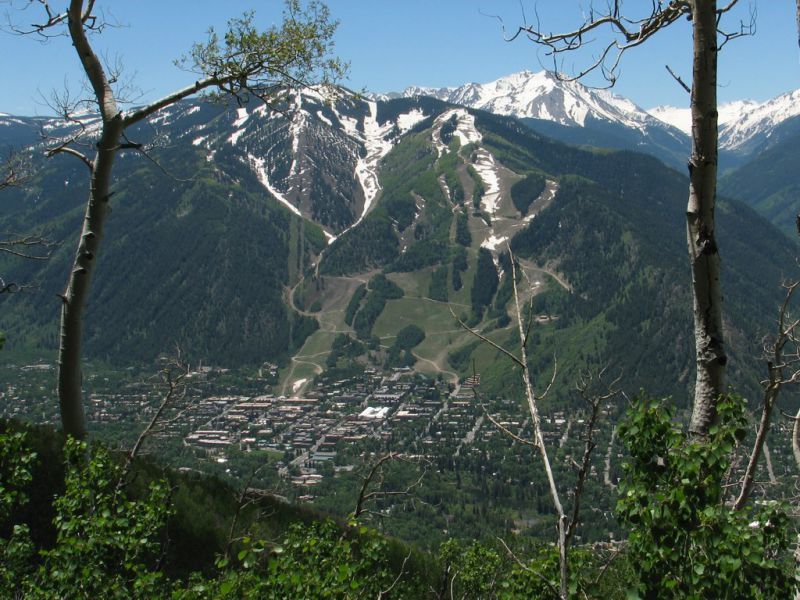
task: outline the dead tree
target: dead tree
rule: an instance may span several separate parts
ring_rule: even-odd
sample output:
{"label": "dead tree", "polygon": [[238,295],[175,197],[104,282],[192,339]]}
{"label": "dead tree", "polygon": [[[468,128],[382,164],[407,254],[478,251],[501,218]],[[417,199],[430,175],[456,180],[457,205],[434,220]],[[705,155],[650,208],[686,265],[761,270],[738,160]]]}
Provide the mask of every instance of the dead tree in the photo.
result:
{"label": "dead tree", "polygon": [[[796,282],[784,285],[786,295],[779,311],[776,335],[774,339],[766,345],[765,352],[767,356],[767,379],[762,382],[764,390],[762,411],[754,443],[742,481],[740,491],[733,505],[735,511],[743,508],[753,489],[756,469],[764,449],[771,423],[771,419],[776,402],[783,387],[800,381],[800,339],[797,332],[800,320],[791,317],[789,312],[790,302],[800,283]],[[795,436],[793,435],[793,450],[795,447]],[[798,429],[796,423],[794,429]]]}
{"label": "dead tree", "polygon": [[[6,233],[0,241],[0,253],[7,254],[24,259],[38,261],[44,261],[50,258],[57,244],[48,238],[38,235],[23,235],[11,233]],[[0,275],[0,295],[20,292],[32,287],[31,284],[8,280]]]}
{"label": "dead tree", "polygon": [[8,188],[21,186],[30,178],[30,173],[21,155],[17,153],[11,152],[5,160],[0,168],[0,191]]}
{"label": "dead tree", "polygon": [[586,376],[577,385],[578,391],[587,404],[589,417],[586,421],[583,456],[580,463],[574,463],[577,470],[576,481],[572,492],[573,502],[572,511],[568,514],[564,507],[555,478],[542,431],[539,404],[548,394],[555,380],[557,371],[555,366],[549,383],[542,393],[537,393],[534,387],[534,377],[529,367],[527,349],[533,318],[531,311],[524,318],[517,285],[517,266],[515,258],[509,246],[508,251],[511,258],[514,317],[519,333],[519,356],[510,350],[501,346],[469,326],[456,316],[451,307],[451,313],[463,328],[513,361],[520,371],[520,375],[525,391],[526,402],[533,428],[533,440],[527,440],[511,432],[488,412],[476,391],[476,398],[487,417],[498,429],[513,440],[533,447],[538,453],[547,478],[550,495],[557,516],[557,547],[559,555],[559,583],[556,587],[540,574],[535,574],[545,581],[562,600],[567,600],[569,592],[569,553],[579,521],[580,513],[580,504],[586,477],[589,471],[592,452],[595,448],[594,433],[601,404],[617,395],[616,385],[620,378],[615,379],[602,394],[595,393],[594,388],[598,382],[603,383],[604,370],[596,377]]}
{"label": "dead tree", "polygon": [[387,488],[385,482],[385,470],[388,464],[397,461],[410,461],[400,453],[390,452],[380,457],[371,467],[363,480],[352,516],[353,521],[369,514],[375,515],[376,513],[368,508],[368,504],[382,499],[415,498],[414,493],[422,484],[427,471],[428,465],[423,462],[420,463],[421,469],[419,477],[413,481],[403,489],[392,490]]}
{"label": "dead tree", "polygon": [[596,72],[601,73],[610,86],[616,81],[621,60],[625,52],[640,45],[682,18],[692,21],[693,37],[693,71],[690,86],[678,80],[691,95],[692,149],[688,164],[690,182],[686,216],[688,253],[691,266],[696,368],[696,379],[690,431],[696,438],[705,438],[716,419],[716,404],[725,391],[725,373],[727,361],[722,324],[722,296],[720,284],[720,259],[716,237],[715,214],[718,144],[717,81],[717,55],[720,48],[730,40],[752,33],[755,24],[751,13],[749,22],[741,21],[738,30],[724,31],[720,26],[723,16],[734,8],[738,0],[728,0],[720,8],[715,0],[677,0],[642,3],[644,8],[623,10],[623,0],[612,0],[598,9],[590,2],[585,21],[573,30],[561,33],[546,33],[542,25],[524,23],[511,38],[525,37],[536,44],[543,46],[553,61],[553,70],[559,73],[563,54],[584,48],[596,36],[605,31],[610,38],[584,69],[564,78],[577,79]]}
{"label": "dead tree", "polygon": [[[126,453],[125,460],[117,486],[120,490],[125,484],[134,462],[141,452],[147,439],[157,434],[165,432],[169,425],[179,420],[193,406],[186,402],[187,391],[187,379],[190,373],[188,365],[182,361],[180,351],[176,351],[174,356],[166,359],[163,366],[157,375],[157,386],[161,391],[161,397],[158,405],[147,425],[140,433],[130,450]],[[167,418],[167,410],[172,410],[172,414]]]}
{"label": "dead tree", "polygon": [[[43,261],[49,259],[57,244],[45,236],[29,234],[20,234],[12,232],[4,232],[0,238],[0,253],[9,255],[28,260]],[[21,154],[11,152],[0,168],[0,191],[23,186],[28,180],[31,172]],[[6,277],[0,276],[0,295],[21,292],[32,286],[28,284],[15,281],[9,281]]]}
{"label": "dead tree", "polygon": [[[205,91],[232,95],[239,98],[251,93],[270,102],[272,91],[338,76],[343,72],[342,63],[329,57],[336,23],[331,22],[326,6],[313,0],[304,9],[299,0],[287,0],[283,23],[261,32],[254,26],[252,12],[230,21],[228,30],[222,38],[211,29],[207,43],[197,43],[181,62],[182,66],[199,76],[195,82],[145,106],[123,111],[110,70],[94,50],[89,34],[103,29],[103,21],[95,12],[96,0],[70,0],[65,11],[56,11],[48,0],[37,0],[45,15],[43,22],[25,29],[17,28],[18,32],[47,37],[66,30],[88,81],[91,97],[81,102],[92,101],[101,116],[100,130],[89,153],[79,148],[79,136],[66,139],[48,149],[48,155],[67,154],[80,160],[88,169],[90,182],[84,220],[65,290],[62,295],[58,376],[58,391],[62,425],[66,434],[79,438],[87,436],[82,399],[81,341],[84,311],[100,251],[112,196],[112,173],[114,162],[120,151],[140,149],[140,145],[126,140],[125,131],[176,102]],[[80,127],[80,119],[71,112],[69,103],[62,102],[64,116]]]}

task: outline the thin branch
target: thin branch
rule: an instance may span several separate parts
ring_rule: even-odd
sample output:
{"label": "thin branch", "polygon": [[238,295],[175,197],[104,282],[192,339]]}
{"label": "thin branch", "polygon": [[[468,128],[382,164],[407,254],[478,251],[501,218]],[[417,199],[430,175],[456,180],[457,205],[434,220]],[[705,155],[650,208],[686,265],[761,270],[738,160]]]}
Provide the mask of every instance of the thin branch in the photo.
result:
{"label": "thin branch", "polygon": [[411,549],[405,557],[401,565],[400,570],[397,576],[389,587],[385,590],[380,590],[377,597],[380,600],[385,596],[389,594],[392,590],[399,582],[403,577],[406,565],[411,556]]}
{"label": "thin branch", "polygon": [[149,161],[165,175],[176,182],[185,183],[190,182],[195,180],[195,177],[183,178],[178,177],[169,171],[154,157],[145,148],[143,144],[139,143],[131,142],[123,132],[122,136],[126,141],[125,143],[119,145],[119,150],[134,150]]}
{"label": "thin branch", "polygon": [[382,480],[382,470],[385,463],[395,460],[405,460],[399,453],[391,452],[381,457],[371,468],[369,472],[363,481],[354,512],[352,513],[353,519],[357,519],[363,514],[367,514],[371,512],[365,508],[366,504],[376,499],[398,497],[407,497],[412,495],[413,490],[421,486],[424,478],[427,473],[427,469],[423,469],[419,477],[412,483],[403,490],[393,491],[384,490],[380,488],[372,491],[368,491],[370,485],[378,474],[381,474],[381,482]]}
{"label": "thin branch", "polygon": [[[589,416],[586,422],[583,457],[579,466],[576,482],[573,491],[573,509],[565,539],[566,543],[570,544],[579,523],[580,505],[586,477],[590,468],[591,455],[596,446],[594,439],[594,430],[597,420],[600,406],[603,401],[611,398],[615,394],[612,390],[613,382],[609,388],[608,393],[602,396],[590,394],[590,388],[593,378],[589,376],[583,378],[577,387],[580,394],[590,409]],[[602,374],[605,369],[598,375],[598,379],[602,381]]]}
{"label": "thin branch", "polygon": [[691,94],[691,89],[681,78],[681,77],[676,74],[669,65],[665,65],[665,67],[668,72],[676,81],[687,93]]}
{"label": "thin branch", "polygon": [[787,380],[784,374],[785,365],[784,349],[787,343],[795,340],[795,330],[798,325],[797,320],[787,323],[789,305],[795,291],[800,285],[800,280],[790,284],[783,284],[786,291],[785,297],[779,310],[777,332],[775,340],[771,346],[767,363],[768,379],[763,383],[764,387],[763,407],[757,433],[745,473],[742,480],[740,492],[733,505],[734,510],[741,510],[749,497],[753,488],[755,473],[771,423],[771,418],[774,406],[782,387],[796,379],[794,375]]}
{"label": "thin branch", "polygon": [[253,470],[250,474],[247,480],[241,489],[237,503],[237,507],[230,525],[225,550],[225,557],[230,559],[230,555],[231,549],[236,540],[234,536],[237,527],[243,510],[253,502],[246,500],[252,482],[255,477],[266,464]]}
{"label": "thin branch", "polygon": [[[533,389],[531,376],[528,365],[527,352],[525,346],[521,346],[522,375],[534,430],[534,440],[538,445],[542,462],[546,472],[552,500],[557,514],[558,543],[560,568],[560,595],[562,599],[566,600],[568,593],[567,555],[568,551],[566,536],[567,518],[560,500],[559,493],[554,478],[542,432],[536,397]],[[520,339],[524,339],[524,329],[520,305],[514,256],[509,245],[506,245],[511,258],[512,272],[512,281],[514,304]]]}
{"label": "thin branch", "polygon": [[515,434],[499,422],[489,413],[482,400],[476,388],[473,386],[473,394],[483,413],[496,428],[513,440],[524,445],[533,446],[537,445],[533,442],[523,438]]}
{"label": "thin branch", "polygon": [[54,156],[57,154],[65,154],[76,157],[84,163],[91,172],[94,167],[94,163],[87,156],[71,147],[67,146],[66,143],[58,146],[47,149],[45,155],[49,158]]}
{"label": "thin branch", "polygon": [[[6,239],[0,239],[0,252],[26,259],[35,260],[48,260],[52,255],[53,250],[58,244],[44,237],[31,235],[23,236],[18,236],[9,232]],[[44,252],[35,253],[31,253],[30,249],[36,248],[42,249]]]}
{"label": "thin branch", "polygon": [[792,447],[793,455],[797,465],[800,469],[800,409],[798,409],[798,412],[794,419],[794,422],[792,432]]}
{"label": "thin branch", "polygon": [[0,176],[0,190],[12,187],[20,187],[26,183],[30,177],[29,169],[23,165],[22,157],[18,154],[11,152],[2,164],[2,176]]}
{"label": "thin branch", "polygon": [[470,327],[457,316],[450,305],[448,305],[451,314],[461,327],[482,341],[488,344],[505,355],[518,365],[518,366],[523,367],[524,363],[516,356],[506,349]]}
{"label": "thin branch", "polygon": [[521,569],[538,577],[556,596],[560,596],[558,588],[546,577],[539,572],[531,568],[519,559],[502,538],[498,537],[498,541],[502,544],[508,554],[517,564]]}
{"label": "thin branch", "polygon": [[179,395],[185,392],[184,381],[189,373],[188,367],[180,361],[179,351],[176,358],[172,360],[162,369],[160,376],[163,383],[166,387],[166,391],[159,406],[148,424],[138,437],[134,445],[128,453],[117,486],[117,490],[122,487],[136,457],[140,451],[146,439],[152,434],[164,411],[171,402]]}

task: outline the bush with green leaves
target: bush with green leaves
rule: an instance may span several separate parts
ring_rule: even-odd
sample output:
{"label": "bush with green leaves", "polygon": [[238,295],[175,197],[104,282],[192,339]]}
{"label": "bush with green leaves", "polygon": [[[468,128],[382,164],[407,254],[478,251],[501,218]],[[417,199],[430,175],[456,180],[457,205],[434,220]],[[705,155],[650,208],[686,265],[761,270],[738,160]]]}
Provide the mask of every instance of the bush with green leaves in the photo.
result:
{"label": "bush with green leaves", "polygon": [[205,598],[238,598],[247,597],[271,599],[302,598],[308,600],[335,598],[339,599],[376,598],[417,598],[422,592],[417,583],[401,570],[397,573],[390,567],[386,541],[376,533],[364,527],[350,528],[344,531],[332,522],[328,521],[320,524],[307,525],[295,524],[291,526],[280,544],[270,544],[245,537],[237,556],[237,562],[222,558],[217,564],[224,571],[216,580],[207,580],[198,575],[186,589],[175,589],[173,598],[183,600]]}
{"label": "bush with green leaves", "polygon": [[66,473],[65,492],[55,500],[56,543],[53,548],[41,551],[42,565],[26,586],[26,593],[32,597],[143,598],[158,596],[164,585],[164,576],[156,567],[163,550],[165,524],[170,513],[169,490],[164,482],[154,482],[150,484],[147,496],[141,499],[128,499],[124,487],[118,485],[122,474],[122,469],[103,447],[95,447],[89,459],[86,444],[69,438],[65,446]]}
{"label": "bush with green leaves", "polygon": [[[517,550],[514,557],[510,556],[507,548],[493,547],[484,543],[475,542],[465,547],[451,539],[440,546],[439,559],[445,576],[440,584],[439,597],[481,600],[501,599],[510,600],[534,598],[538,600],[558,600],[559,560],[556,544],[531,544],[526,541],[520,543],[526,547]],[[611,600],[626,598],[626,592],[631,582],[630,565],[623,559],[614,560],[614,552],[586,547],[571,549],[570,556],[569,597]]]}
{"label": "bush with green leaves", "polygon": [[730,467],[734,449],[745,437],[747,423],[744,400],[731,394],[718,403],[718,422],[711,429],[708,439],[694,439],[674,423],[671,409],[665,402],[644,398],[636,400],[619,428],[619,435],[629,454],[617,506],[617,515],[630,529],[626,552],[638,578],[637,592],[644,598],[718,599],[727,598],[791,598],[796,590],[795,565],[790,549],[790,525],[788,517],[779,504],[770,502],[736,511],[726,504],[724,481]]}
{"label": "bush with green leaves", "polygon": [[0,433],[0,565],[0,597],[12,597],[16,594],[20,581],[33,570],[34,550],[28,526],[22,523],[14,523],[12,519],[15,509],[28,501],[25,489],[32,479],[31,469],[37,455],[28,448],[25,434],[21,432],[8,431]]}

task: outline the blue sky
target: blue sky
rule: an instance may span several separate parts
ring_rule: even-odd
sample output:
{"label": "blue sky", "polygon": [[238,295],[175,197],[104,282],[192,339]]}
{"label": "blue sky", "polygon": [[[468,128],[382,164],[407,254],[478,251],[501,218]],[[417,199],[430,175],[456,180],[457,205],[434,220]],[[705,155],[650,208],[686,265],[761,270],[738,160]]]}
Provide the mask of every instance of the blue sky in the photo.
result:
{"label": "blue sky", "polygon": [[[352,64],[347,86],[381,92],[401,90],[410,85],[455,86],[469,81],[484,82],[524,69],[537,71],[551,64],[541,49],[523,39],[507,43],[498,16],[510,31],[522,21],[522,6],[531,20],[536,10],[545,29],[559,31],[576,25],[588,0],[351,0],[327,0],[333,16],[341,21],[336,38],[338,55]],[[280,19],[281,0],[98,0],[97,4],[123,24],[95,38],[97,47],[110,56],[119,56],[146,101],[191,81],[191,77],[171,64],[196,41],[203,39],[210,24],[222,31],[228,18],[255,8],[259,24],[269,25]],[[722,102],[748,98],[761,101],[800,87],[800,65],[794,17],[795,3],[788,0],[740,0],[739,12],[727,21],[735,29],[739,18],[748,18],[751,8],[757,10],[757,33],[727,44],[720,58],[719,97]],[[66,83],[77,89],[81,80],[74,51],[66,39],[60,38],[45,43],[3,32],[0,36],[0,73],[5,84],[0,89],[0,112],[19,114],[49,114],[41,98]],[[678,23],[623,59],[621,77],[614,91],[647,108],[660,104],[687,106],[689,97],[664,70],[667,63],[687,81],[690,77],[691,44],[689,23]],[[17,22],[32,22],[39,17],[35,7],[21,13],[10,12]],[[579,66],[588,58],[576,56],[564,66]],[[14,4],[8,0],[0,0],[0,12]],[[650,5],[642,0],[629,0],[628,6]]]}

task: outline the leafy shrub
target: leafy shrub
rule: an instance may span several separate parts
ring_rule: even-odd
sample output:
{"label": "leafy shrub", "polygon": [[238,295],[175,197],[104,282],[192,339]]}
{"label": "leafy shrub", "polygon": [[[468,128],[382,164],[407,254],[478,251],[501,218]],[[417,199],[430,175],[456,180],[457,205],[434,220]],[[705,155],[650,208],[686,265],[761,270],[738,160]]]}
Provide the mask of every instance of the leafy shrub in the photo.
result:
{"label": "leafy shrub", "polygon": [[620,437],[631,456],[624,465],[625,478],[621,485],[616,514],[630,529],[628,548],[631,563],[639,579],[638,592],[646,598],[791,598],[796,588],[793,558],[789,550],[790,534],[788,517],[778,504],[769,503],[761,508],[735,511],[725,504],[723,481],[730,467],[733,448],[744,438],[747,424],[744,401],[732,395],[721,400],[718,406],[719,422],[712,427],[708,440],[692,439],[673,423],[671,410],[664,403],[647,399],[637,400],[619,429]]}

